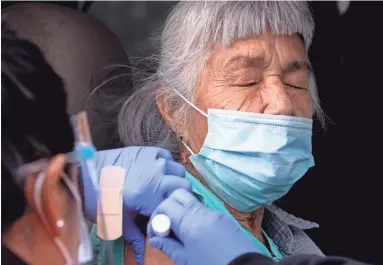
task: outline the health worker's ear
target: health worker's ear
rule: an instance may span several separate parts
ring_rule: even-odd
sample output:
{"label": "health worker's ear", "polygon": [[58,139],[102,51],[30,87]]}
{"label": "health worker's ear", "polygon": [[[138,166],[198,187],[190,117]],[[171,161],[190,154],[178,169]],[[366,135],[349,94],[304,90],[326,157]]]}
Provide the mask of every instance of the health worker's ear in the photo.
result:
{"label": "health worker's ear", "polygon": [[[60,228],[63,226],[65,218],[64,214],[67,212],[69,205],[65,205],[68,201],[67,197],[70,196],[69,193],[60,180],[64,173],[66,162],[65,156],[60,154],[55,156],[51,159],[48,167],[44,172],[28,175],[25,178],[25,196],[29,204],[40,220],[42,224],[46,229],[49,236],[53,238],[61,236]],[[41,177],[41,173],[46,175],[42,184],[41,191],[37,196],[40,196],[41,202],[41,211],[37,211],[37,202],[35,198],[36,186],[36,182],[39,177]]]}

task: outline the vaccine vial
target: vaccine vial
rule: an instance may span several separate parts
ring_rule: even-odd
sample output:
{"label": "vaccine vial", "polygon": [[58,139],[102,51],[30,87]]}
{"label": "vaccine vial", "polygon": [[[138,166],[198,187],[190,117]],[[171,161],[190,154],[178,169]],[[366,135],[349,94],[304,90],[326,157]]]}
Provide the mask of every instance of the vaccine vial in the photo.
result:
{"label": "vaccine vial", "polygon": [[153,231],[157,236],[164,237],[168,236],[170,234],[171,226],[171,222],[168,216],[167,216],[163,214],[157,214],[159,215],[154,216],[151,223]]}

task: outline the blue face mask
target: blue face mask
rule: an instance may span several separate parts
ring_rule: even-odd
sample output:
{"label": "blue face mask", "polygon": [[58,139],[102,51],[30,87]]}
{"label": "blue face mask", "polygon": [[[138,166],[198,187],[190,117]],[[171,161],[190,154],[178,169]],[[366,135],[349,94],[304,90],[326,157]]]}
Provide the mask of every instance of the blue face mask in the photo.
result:
{"label": "blue face mask", "polygon": [[200,110],[185,98],[177,91],[177,93],[195,109],[208,118],[208,133],[200,152],[196,154],[184,143],[185,147],[191,152],[190,160],[214,192],[224,201],[233,208],[242,212],[250,212],[262,206],[269,205],[286,194],[291,188],[314,164],[312,153],[312,119],[277,115],[273,115],[214,109],[209,109],[207,114]]}

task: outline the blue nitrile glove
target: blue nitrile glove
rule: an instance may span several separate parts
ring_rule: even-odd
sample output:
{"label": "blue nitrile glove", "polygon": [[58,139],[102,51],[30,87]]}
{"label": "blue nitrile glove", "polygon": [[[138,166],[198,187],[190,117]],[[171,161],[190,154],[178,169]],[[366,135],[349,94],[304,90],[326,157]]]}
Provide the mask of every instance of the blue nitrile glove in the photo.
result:
{"label": "blue nitrile glove", "polygon": [[251,240],[241,229],[239,225],[232,217],[212,210],[207,208],[203,205],[189,192],[183,189],[179,189],[174,192],[156,208],[152,215],[152,219],[156,214],[165,214],[171,219],[171,229],[178,240],[170,237],[159,237],[154,234],[151,224],[151,219],[148,226],[149,243],[163,252],[171,258],[176,265],[226,265],[240,255],[250,252],[260,252]]}
{"label": "blue nitrile glove", "polygon": [[[145,238],[132,219],[132,214],[136,212],[144,215],[149,216],[160,203],[175,190],[181,188],[191,190],[191,183],[184,178],[185,170],[184,166],[174,161],[169,151],[155,147],[128,147],[117,149],[97,152],[97,158],[96,163],[98,173],[103,167],[113,165],[122,167],[126,169],[126,175],[123,190],[123,234],[124,240],[130,244],[133,248],[136,260],[139,265],[143,264],[145,245]],[[85,209],[87,218],[95,223],[96,219],[96,214],[98,194],[94,189],[87,189],[91,182],[90,176],[86,176],[87,172],[83,170],[84,187]]]}

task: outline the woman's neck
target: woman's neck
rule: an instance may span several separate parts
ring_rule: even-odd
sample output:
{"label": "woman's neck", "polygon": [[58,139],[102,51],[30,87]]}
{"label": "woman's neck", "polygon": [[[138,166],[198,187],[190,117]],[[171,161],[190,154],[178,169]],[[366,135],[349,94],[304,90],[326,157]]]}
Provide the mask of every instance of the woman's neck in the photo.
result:
{"label": "woman's neck", "polygon": [[[250,213],[240,212],[234,209],[225,203],[227,209],[243,228],[244,228],[257,238],[261,243],[265,245],[265,240],[261,232],[261,228],[264,210],[263,207],[256,210]],[[194,167],[190,166],[191,164],[186,165],[188,172],[189,172],[203,183],[204,186],[210,190],[219,198],[211,189],[202,176],[196,171]]]}
{"label": "woman's neck", "polygon": [[261,231],[261,227],[263,218],[264,208],[259,208],[253,212],[249,213],[240,212],[232,208],[228,205],[224,204],[228,210],[232,215],[238,222],[239,224],[253,235],[263,244],[265,245],[266,243]]}

